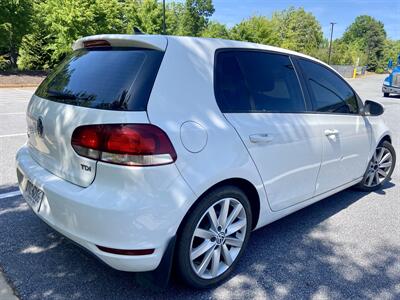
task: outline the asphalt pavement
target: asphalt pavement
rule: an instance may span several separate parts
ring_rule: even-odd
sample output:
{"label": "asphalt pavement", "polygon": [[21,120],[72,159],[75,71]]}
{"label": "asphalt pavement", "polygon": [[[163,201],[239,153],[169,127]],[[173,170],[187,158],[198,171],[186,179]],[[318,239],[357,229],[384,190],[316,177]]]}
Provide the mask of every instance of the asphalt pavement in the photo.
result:
{"label": "asphalt pavement", "polygon": [[[399,160],[391,182],[378,192],[366,193],[349,189],[328,198],[272,224],[253,232],[246,252],[232,278],[220,286],[204,291],[190,289],[180,284],[178,279],[174,280],[169,288],[163,291],[141,286],[130,273],[116,271],[104,265],[61,236],[37,218],[20,196],[1,198],[5,193],[15,191],[16,178],[14,167],[15,150],[26,141],[25,109],[33,89],[0,89],[0,267],[17,296],[23,299],[157,299],[309,299],[400,299],[400,171]],[[363,98],[381,102],[386,108],[384,118],[394,135],[394,146],[400,154],[400,97],[382,98],[381,87],[384,76],[378,75],[349,81]]]}

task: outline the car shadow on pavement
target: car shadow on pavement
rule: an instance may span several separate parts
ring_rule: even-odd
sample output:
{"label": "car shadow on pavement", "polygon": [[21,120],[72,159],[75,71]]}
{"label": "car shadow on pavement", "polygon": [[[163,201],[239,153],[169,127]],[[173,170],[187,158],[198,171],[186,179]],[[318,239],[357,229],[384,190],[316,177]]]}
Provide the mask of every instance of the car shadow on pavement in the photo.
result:
{"label": "car shadow on pavement", "polygon": [[[8,279],[12,282],[20,297],[24,299],[128,299],[151,298],[196,298],[233,299],[254,298],[307,299],[317,296],[324,298],[381,298],[399,291],[400,248],[382,239],[380,243],[362,253],[352,251],[348,244],[344,247],[337,235],[353,234],[362,231],[362,227],[343,232],[337,222],[331,222],[341,211],[346,221],[346,209],[365,200],[367,193],[348,189],[265,227],[253,232],[247,249],[232,278],[220,286],[209,290],[194,290],[184,286],[175,279],[168,289],[161,291],[140,286],[134,279],[133,274],[114,270],[104,265],[61,236],[36,217],[20,196],[0,200],[0,263]],[[371,205],[371,200],[366,200],[363,205]],[[384,199],[382,195],[377,194],[373,197]],[[385,190],[393,188],[392,184],[386,186]]]}

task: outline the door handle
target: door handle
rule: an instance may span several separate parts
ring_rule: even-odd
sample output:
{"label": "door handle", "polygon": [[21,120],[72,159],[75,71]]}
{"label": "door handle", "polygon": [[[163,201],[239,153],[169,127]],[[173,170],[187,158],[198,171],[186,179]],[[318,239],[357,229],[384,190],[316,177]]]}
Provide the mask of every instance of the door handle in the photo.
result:
{"label": "door handle", "polygon": [[329,137],[330,136],[334,135],[338,135],[339,133],[339,131],[335,129],[328,129],[324,131],[325,135]]}
{"label": "door handle", "polygon": [[252,134],[254,135],[250,135],[249,138],[252,143],[268,143],[272,141],[273,139],[273,137],[271,135],[267,134]]}

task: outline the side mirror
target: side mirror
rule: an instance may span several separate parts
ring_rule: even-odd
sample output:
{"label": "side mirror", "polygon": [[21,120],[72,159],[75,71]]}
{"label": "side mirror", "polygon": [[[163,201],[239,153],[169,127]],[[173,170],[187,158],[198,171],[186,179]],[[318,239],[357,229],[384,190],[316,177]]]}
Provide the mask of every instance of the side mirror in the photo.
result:
{"label": "side mirror", "polygon": [[365,115],[374,116],[378,116],[383,114],[384,112],[384,108],[381,104],[374,101],[368,100],[366,100],[364,104],[364,111]]}

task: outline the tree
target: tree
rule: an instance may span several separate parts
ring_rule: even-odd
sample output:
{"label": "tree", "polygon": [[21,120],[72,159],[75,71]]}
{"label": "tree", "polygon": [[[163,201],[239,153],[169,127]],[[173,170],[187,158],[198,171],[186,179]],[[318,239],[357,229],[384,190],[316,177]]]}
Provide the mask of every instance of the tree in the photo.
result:
{"label": "tree", "polygon": [[356,43],[360,46],[360,50],[364,52],[367,56],[367,64],[368,70],[374,71],[379,67],[380,62],[383,58],[385,42],[386,38],[386,34],[383,23],[377,20],[370,16],[365,15],[361,16],[358,16],[355,20],[346,30],[343,36],[342,41],[345,43]]}
{"label": "tree", "polygon": [[201,34],[202,37],[216,38],[229,39],[230,35],[229,36],[229,31],[225,25],[214,21],[210,22],[209,23],[206,28],[205,28]]}
{"label": "tree", "polygon": [[73,42],[79,38],[84,36],[103,33],[120,33],[124,31],[125,27],[123,16],[122,4],[117,0],[45,0],[35,2],[34,8],[35,14],[33,32],[25,37],[21,46],[22,62],[19,64],[20,68],[50,68],[60,61],[65,56],[72,51],[71,47]]}
{"label": "tree", "polygon": [[17,61],[17,52],[22,40],[23,36],[30,31],[32,12],[32,1],[28,0],[0,0],[0,47],[6,49],[9,54],[11,66],[15,68]]}
{"label": "tree", "polygon": [[308,54],[312,54],[317,49],[318,49],[323,40],[323,35],[321,27],[318,21],[311,13],[307,12],[302,8],[298,8],[290,7],[289,9],[274,13],[271,20],[273,28],[277,31],[279,42],[281,47]]}
{"label": "tree", "polygon": [[245,41],[263,44],[274,45],[278,45],[278,38],[277,33],[274,29],[270,20],[263,16],[254,16],[250,18],[245,20],[244,20],[238,24],[233,27],[231,31],[231,38],[236,40]]}
{"label": "tree", "polygon": [[383,57],[381,61],[381,68],[386,68],[388,63],[389,59],[392,59],[394,64],[398,63],[397,62],[397,59],[400,54],[400,40],[394,41],[396,40],[387,40],[386,39],[383,53]]}
{"label": "tree", "polygon": [[182,13],[180,29],[178,33],[182,35],[195,36],[199,36],[206,27],[208,23],[210,17],[211,17],[215,10],[211,0],[186,0],[184,4]]}
{"label": "tree", "polygon": [[150,34],[162,34],[162,5],[159,1],[155,0],[135,0],[125,4],[125,13],[128,23],[127,21],[126,29],[127,33],[133,33],[133,26],[138,28],[145,33]]}

